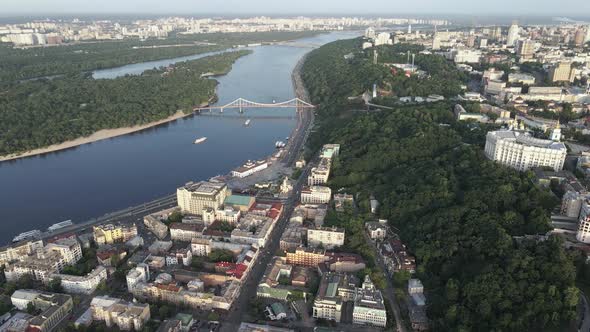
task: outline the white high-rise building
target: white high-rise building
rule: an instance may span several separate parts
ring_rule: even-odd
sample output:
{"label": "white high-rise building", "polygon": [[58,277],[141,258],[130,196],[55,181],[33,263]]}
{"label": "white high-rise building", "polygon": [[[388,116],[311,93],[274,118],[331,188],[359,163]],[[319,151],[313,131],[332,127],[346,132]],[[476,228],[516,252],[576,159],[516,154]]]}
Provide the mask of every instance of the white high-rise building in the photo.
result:
{"label": "white high-rise building", "polygon": [[578,230],[576,235],[576,239],[581,242],[586,243],[590,243],[590,204],[587,202],[583,202],[578,223]]}
{"label": "white high-rise building", "polygon": [[376,35],[375,29],[372,27],[370,27],[365,30],[365,38],[371,39],[371,40],[375,39]]}
{"label": "white high-rise building", "polygon": [[389,33],[379,33],[375,39],[375,46],[384,45],[392,45],[393,43],[393,42]]}
{"label": "white high-rise building", "polygon": [[550,140],[540,139],[532,137],[528,132],[511,130],[489,131],[486,137],[485,153],[488,158],[495,161],[518,170],[523,171],[536,167],[550,167],[557,171],[562,170],[567,153],[567,149],[563,143]]}
{"label": "white high-rise building", "polygon": [[519,28],[517,24],[515,23],[513,23],[510,27],[508,31],[507,40],[506,44],[509,46],[515,46],[516,43],[519,37]]}
{"label": "white high-rise building", "polygon": [[590,42],[590,26],[587,26],[586,29],[586,34],[584,38],[584,43],[586,43]]}

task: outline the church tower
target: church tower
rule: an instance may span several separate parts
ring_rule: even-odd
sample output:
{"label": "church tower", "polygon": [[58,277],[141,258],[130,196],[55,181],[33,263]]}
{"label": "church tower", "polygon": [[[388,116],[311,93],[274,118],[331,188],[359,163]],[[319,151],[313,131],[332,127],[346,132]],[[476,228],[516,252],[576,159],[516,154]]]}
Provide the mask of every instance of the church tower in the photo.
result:
{"label": "church tower", "polygon": [[552,131],[550,136],[551,140],[558,142],[561,138],[561,132],[559,118],[556,125],[556,126]]}

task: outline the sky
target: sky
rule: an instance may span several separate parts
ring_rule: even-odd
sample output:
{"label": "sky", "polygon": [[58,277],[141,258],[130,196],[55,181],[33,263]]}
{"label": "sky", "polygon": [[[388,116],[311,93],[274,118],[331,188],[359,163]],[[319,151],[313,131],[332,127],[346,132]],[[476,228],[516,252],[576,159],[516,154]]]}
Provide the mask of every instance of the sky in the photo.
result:
{"label": "sky", "polygon": [[0,0],[0,15],[18,14],[23,15],[56,14],[174,14],[197,15],[215,14],[236,15],[263,14],[289,15],[304,14],[354,14],[358,15],[369,14],[384,16],[394,16],[398,14],[471,14],[478,15],[487,14],[492,15],[497,14],[518,16],[523,15],[545,15],[549,16],[590,14],[590,0],[495,0],[491,1],[471,0],[356,0],[167,0]]}

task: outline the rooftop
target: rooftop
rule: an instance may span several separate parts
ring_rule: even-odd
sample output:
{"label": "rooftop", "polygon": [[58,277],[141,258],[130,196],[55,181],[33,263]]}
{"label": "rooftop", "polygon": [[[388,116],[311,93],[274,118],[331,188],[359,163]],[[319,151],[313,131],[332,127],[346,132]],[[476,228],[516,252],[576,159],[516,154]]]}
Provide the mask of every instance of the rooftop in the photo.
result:
{"label": "rooftop", "polygon": [[565,144],[561,142],[557,142],[550,140],[534,138],[527,133],[521,131],[509,130],[499,130],[497,131],[488,132],[488,135],[496,136],[500,139],[513,141],[516,143],[523,145],[541,148],[557,150],[566,150]]}

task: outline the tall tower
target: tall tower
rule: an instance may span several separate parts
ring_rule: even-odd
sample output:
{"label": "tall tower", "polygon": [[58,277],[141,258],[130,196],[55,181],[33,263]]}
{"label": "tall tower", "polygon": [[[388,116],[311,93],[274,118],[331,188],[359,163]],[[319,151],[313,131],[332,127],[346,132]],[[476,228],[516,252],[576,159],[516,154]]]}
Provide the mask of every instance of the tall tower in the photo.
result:
{"label": "tall tower", "polygon": [[408,25],[408,29],[407,33],[410,34],[412,33],[412,28],[411,24]]}
{"label": "tall tower", "polygon": [[551,140],[558,142],[560,141],[561,137],[561,132],[559,118],[556,125],[556,126],[552,131],[550,136]]}
{"label": "tall tower", "polygon": [[376,48],[374,49],[373,60],[373,64],[375,64],[375,66],[378,62],[378,52]]}
{"label": "tall tower", "polygon": [[514,46],[519,37],[519,28],[517,24],[515,23],[513,23],[510,27],[508,31],[507,40],[506,44],[508,45],[506,46]]}

